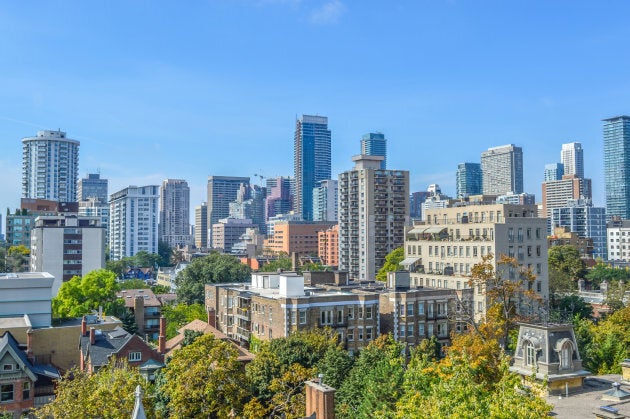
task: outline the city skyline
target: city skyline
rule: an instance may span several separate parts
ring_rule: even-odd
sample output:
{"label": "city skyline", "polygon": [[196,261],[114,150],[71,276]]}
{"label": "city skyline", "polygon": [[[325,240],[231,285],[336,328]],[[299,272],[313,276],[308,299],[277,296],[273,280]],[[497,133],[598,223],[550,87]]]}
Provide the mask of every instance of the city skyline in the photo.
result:
{"label": "city skyline", "polygon": [[[344,1],[282,1],[265,0],[188,5],[184,7],[162,3],[147,16],[144,5],[125,5],[126,14],[119,14],[118,4],[96,5],[79,3],[6,6],[2,17],[5,51],[1,90],[6,101],[0,107],[0,128],[8,148],[0,160],[2,179],[0,206],[19,207],[21,158],[19,140],[39,130],[62,130],[81,143],[79,177],[99,171],[110,181],[110,192],[134,185],[160,184],[165,178],[185,178],[191,186],[191,206],[203,203],[207,176],[292,175],[293,120],[300,114],[327,115],[332,133],[332,178],[351,168],[350,157],[356,154],[356,142],[365,132],[384,132],[388,139],[388,165],[410,171],[411,191],[424,191],[430,183],[439,183],[445,193],[454,197],[457,163],[477,161],[482,150],[510,142],[524,149],[525,191],[539,195],[545,163],[555,162],[560,144],[579,141],[584,149],[585,177],[592,178],[594,203],[604,206],[602,119],[630,113],[627,99],[630,87],[624,70],[627,59],[613,48],[630,33],[622,17],[630,6],[619,2],[613,17],[602,8],[567,2],[508,5],[495,2],[482,6],[445,2],[425,3],[405,2],[367,7]],[[291,66],[300,51],[318,47],[332,65]],[[372,67],[357,64],[376,56]],[[382,31],[368,31],[377,22]],[[598,65],[614,59],[615,66]]]}

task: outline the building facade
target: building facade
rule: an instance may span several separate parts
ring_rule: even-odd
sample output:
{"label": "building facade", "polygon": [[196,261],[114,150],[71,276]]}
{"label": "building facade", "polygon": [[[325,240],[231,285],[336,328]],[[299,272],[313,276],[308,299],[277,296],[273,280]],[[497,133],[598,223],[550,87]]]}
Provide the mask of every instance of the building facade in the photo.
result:
{"label": "building facade", "polygon": [[87,174],[87,177],[79,179],[77,186],[77,201],[84,201],[92,198],[98,201],[98,202],[107,203],[108,199],[108,180],[100,177],[100,174],[96,173],[97,174]]}
{"label": "building facade", "polygon": [[[550,219],[552,209],[557,208],[566,207],[569,200],[582,199],[591,199],[592,195],[591,179],[579,178],[575,175],[564,175],[561,180],[545,182],[542,185],[542,198],[543,214]],[[552,228],[551,224],[548,232],[551,233]]]}
{"label": "building facade", "polygon": [[404,228],[409,219],[409,171],[380,169],[381,156],[354,156],[355,167],[351,170],[341,173],[339,177],[339,270],[348,271],[351,279],[373,281],[378,270],[384,264],[386,255],[404,243]]}
{"label": "building facade", "polygon": [[614,220],[607,223],[607,242],[608,260],[611,261],[630,263],[630,220]]}
{"label": "building facade", "polygon": [[249,219],[244,219],[226,218],[220,220],[212,226],[212,248],[222,251],[224,253],[232,253],[232,247],[241,240],[241,236],[245,233],[247,229],[254,228],[253,222]]}
{"label": "building facade", "polygon": [[561,180],[564,174],[564,165],[561,163],[552,163],[550,164],[546,164],[544,170],[544,182],[547,182]]}
{"label": "building facade", "polygon": [[52,293],[56,295],[62,283],[69,280],[74,276],[83,276],[93,270],[105,268],[106,229],[102,226],[100,217],[83,217],[68,214],[52,216],[38,216],[31,233],[31,259],[30,264],[32,272],[50,272],[55,278]]}
{"label": "building facade", "polygon": [[158,253],[158,223],[159,213],[158,209],[159,193],[159,186],[153,185],[139,187],[130,186],[115,193],[110,196],[110,211],[109,242],[110,258],[115,261],[125,257],[130,257],[143,250],[149,253]]}
{"label": "building facade", "polygon": [[323,221],[336,222],[338,217],[338,180],[324,180],[319,182],[318,186],[313,189],[313,221]]}
{"label": "building facade", "polygon": [[591,238],[593,241],[593,257],[608,260],[607,249],[606,210],[604,207],[594,207],[590,199],[578,199],[576,200],[569,200],[564,207],[556,208],[552,209],[550,218],[552,227],[568,227],[571,232],[576,232],[580,238]]}
{"label": "building facade", "polygon": [[[537,217],[537,206],[530,205],[487,204],[477,202],[448,208],[429,210],[426,224],[417,224],[407,231],[405,237],[405,259],[402,264],[410,270],[411,286],[454,289],[459,290],[467,289],[473,266],[482,261],[483,256],[494,255],[493,262],[498,270],[497,261],[501,255],[515,258],[521,266],[532,271],[536,278],[533,289],[545,299],[548,298],[548,279],[546,219]],[[483,316],[488,308],[484,289],[476,289],[473,294],[471,307],[477,318]],[[508,279],[516,279],[518,272],[512,269],[503,273]]]}
{"label": "building facade", "polygon": [[361,143],[361,154],[371,156],[383,156],[384,158],[381,162],[380,168],[385,171],[387,167],[387,152],[386,139],[384,134],[376,132],[378,133],[369,133],[362,136]]}
{"label": "building facade", "polygon": [[266,188],[258,185],[250,185],[252,186],[241,185],[235,201],[229,204],[229,217],[237,219],[249,219],[253,225],[257,227],[260,233],[265,234],[266,232],[265,210]]}
{"label": "building facade", "polygon": [[195,218],[194,241],[195,247],[199,249],[208,247],[208,229],[207,202],[202,202],[201,204],[195,207]]}
{"label": "building facade", "polygon": [[190,189],[186,180],[174,179],[167,179],[162,182],[160,190],[159,240],[168,244],[171,248],[191,245],[193,240],[190,231]]}
{"label": "building facade", "polygon": [[313,256],[318,254],[318,232],[327,230],[336,224],[329,222],[284,221],[282,221],[274,224],[273,235],[264,241],[264,252],[267,254],[284,254],[291,255],[294,253],[300,256]]}
{"label": "building facade", "polygon": [[481,154],[482,188],[484,195],[501,195],[510,192],[517,194],[523,193],[523,155],[522,148],[511,144],[490,148]]}
{"label": "building facade", "polygon": [[295,189],[294,210],[301,216],[304,221],[313,221],[313,190],[321,180],[331,179],[331,132],[328,128],[328,118],[323,116],[303,115],[296,122],[296,126],[294,138],[294,169]]}
{"label": "building facade", "polygon": [[563,166],[563,175],[574,175],[580,178],[584,178],[584,162],[582,145],[578,142],[571,142],[573,143],[562,144],[561,155],[561,162]]}
{"label": "building facade", "polygon": [[339,260],[338,256],[339,246],[338,240],[339,236],[339,229],[337,224],[328,229],[318,232],[318,256],[324,266],[339,267]]}
{"label": "building facade", "polygon": [[207,188],[207,212],[208,240],[207,247],[212,247],[212,226],[217,223],[221,219],[229,217],[229,204],[237,199],[237,195],[242,184],[248,187],[250,182],[249,177],[217,176],[209,176]]}
{"label": "building facade", "polygon": [[267,179],[267,196],[265,206],[265,221],[267,222],[272,218],[276,216],[289,213],[293,208],[292,179],[289,177],[279,177],[271,179]]}
{"label": "building facade", "polygon": [[473,195],[478,195],[482,193],[482,176],[481,165],[478,163],[459,163],[456,174],[456,198],[464,198]]}
{"label": "building facade", "polygon": [[606,213],[609,218],[618,217],[622,219],[630,219],[630,116],[619,116],[603,120],[604,152],[604,166],[606,198]]}
{"label": "building facade", "polygon": [[23,153],[22,180],[22,197],[43,199],[67,202],[73,202],[77,200],[77,187],[79,156],[79,142],[66,137],[66,133],[61,131],[45,131],[38,131],[36,137],[27,137],[22,139]]}

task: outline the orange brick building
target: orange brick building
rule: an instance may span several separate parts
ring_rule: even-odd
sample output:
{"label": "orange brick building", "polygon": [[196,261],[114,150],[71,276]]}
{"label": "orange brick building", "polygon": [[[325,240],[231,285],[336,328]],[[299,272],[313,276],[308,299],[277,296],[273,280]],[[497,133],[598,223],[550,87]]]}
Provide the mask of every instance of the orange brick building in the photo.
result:
{"label": "orange brick building", "polygon": [[264,242],[264,252],[268,254],[277,254],[284,253],[290,255],[295,253],[299,256],[314,255],[318,255],[318,232],[328,230],[336,223],[328,222],[317,222],[287,221],[276,224],[274,230],[274,235]]}
{"label": "orange brick building", "polygon": [[338,251],[339,247],[338,245],[339,229],[338,225],[335,225],[327,230],[319,231],[318,234],[318,255],[323,265],[327,266],[336,267],[339,265],[339,255]]}

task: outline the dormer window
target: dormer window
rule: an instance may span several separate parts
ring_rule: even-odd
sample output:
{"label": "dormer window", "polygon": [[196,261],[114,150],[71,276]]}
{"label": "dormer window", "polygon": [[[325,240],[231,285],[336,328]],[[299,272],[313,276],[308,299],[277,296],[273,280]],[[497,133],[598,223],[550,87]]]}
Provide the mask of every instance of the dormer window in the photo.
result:
{"label": "dormer window", "polygon": [[569,369],[573,368],[572,358],[573,358],[574,347],[572,342],[567,337],[558,341],[555,349],[558,354],[559,360],[559,369]]}
{"label": "dormer window", "polygon": [[14,371],[15,367],[15,365],[10,363],[8,364],[3,364],[3,371],[9,372],[10,371]]}
{"label": "dormer window", "polygon": [[531,342],[527,341],[525,347],[525,365],[530,366],[535,366],[536,362],[536,351],[534,346]]}

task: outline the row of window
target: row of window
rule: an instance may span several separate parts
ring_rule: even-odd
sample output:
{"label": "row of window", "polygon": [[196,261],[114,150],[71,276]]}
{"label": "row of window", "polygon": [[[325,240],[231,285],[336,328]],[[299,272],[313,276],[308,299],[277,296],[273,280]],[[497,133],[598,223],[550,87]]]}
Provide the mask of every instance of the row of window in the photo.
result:
{"label": "row of window", "polygon": [[426,303],[426,313],[425,310],[425,302],[420,301],[418,302],[409,302],[405,304],[399,304],[399,313],[401,317],[408,317],[412,316],[416,313],[420,316],[426,315],[431,318],[436,312],[438,316],[439,315],[446,315],[448,311],[448,307],[447,302],[430,302]]}
{"label": "row of window", "polygon": [[[14,401],[14,394],[15,388],[14,384],[2,384],[0,387],[0,402],[10,402]],[[26,400],[30,399],[31,389],[31,384],[28,380],[22,383],[22,400]]]}
{"label": "row of window", "polygon": [[[417,329],[415,323],[409,323],[405,324],[399,324],[398,336],[402,338],[406,337],[413,338],[416,332],[418,337],[432,336],[433,336],[435,331],[437,336],[443,338],[448,337],[448,330],[447,323],[438,323],[435,325],[431,323],[426,324],[426,334],[425,331],[425,323],[418,323]],[[437,330],[434,329],[435,326]]]}

